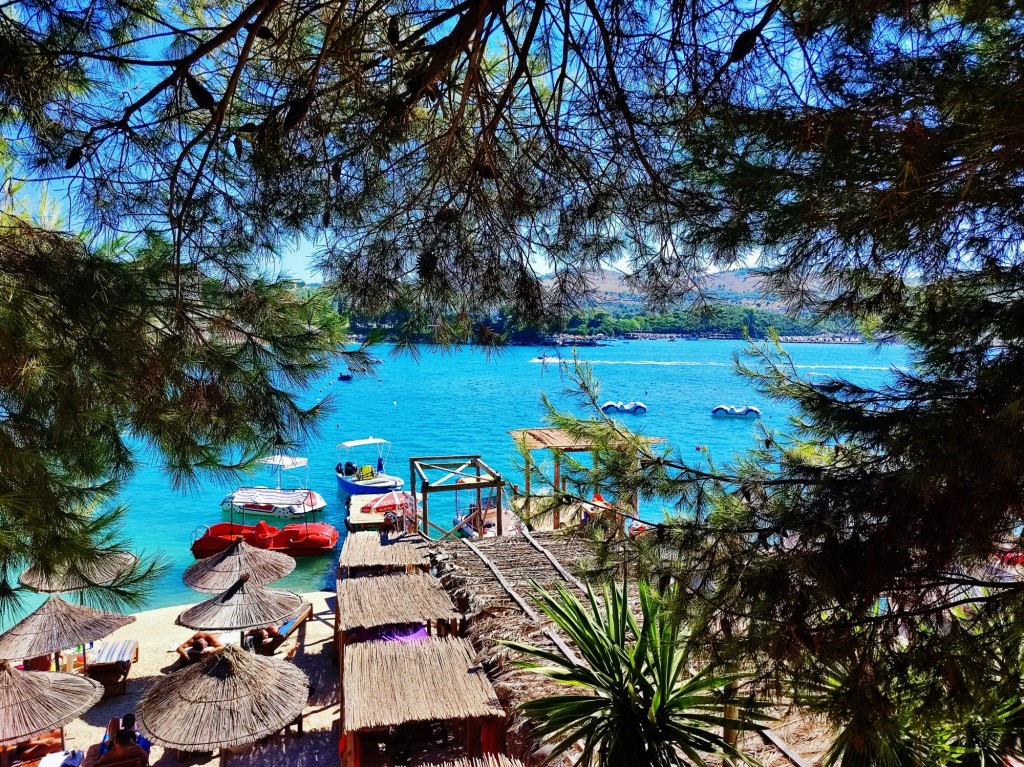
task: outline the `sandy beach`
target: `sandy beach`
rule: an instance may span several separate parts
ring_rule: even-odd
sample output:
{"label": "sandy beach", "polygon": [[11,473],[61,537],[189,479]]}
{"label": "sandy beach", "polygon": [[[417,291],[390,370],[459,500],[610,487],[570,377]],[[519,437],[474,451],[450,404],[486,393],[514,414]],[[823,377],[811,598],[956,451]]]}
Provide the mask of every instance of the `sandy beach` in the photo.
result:
{"label": "sandy beach", "polygon": [[[313,615],[278,650],[274,657],[284,658],[295,648],[293,663],[305,672],[314,688],[304,713],[304,735],[298,735],[293,727],[289,733],[274,736],[250,749],[241,749],[228,758],[233,765],[284,765],[298,767],[336,763],[339,676],[337,667],[331,660],[335,597],[333,592],[322,591],[302,594],[313,607]],[[84,766],[91,767],[98,755],[98,746],[110,718],[134,711],[137,703],[153,681],[177,668],[178,655],[172,650],[195,632],[175,625],[174,620],[188,605],[137,612],[136,621],[111,635],[110,640],[133,639],[139,641],[139,661],[132,667],[126,694],[103,700],[65,728],[66,748],[85,751]],[[183,756],[182,760],[154,744],[150,757],[150,765],[218,764],[219,755]]]}

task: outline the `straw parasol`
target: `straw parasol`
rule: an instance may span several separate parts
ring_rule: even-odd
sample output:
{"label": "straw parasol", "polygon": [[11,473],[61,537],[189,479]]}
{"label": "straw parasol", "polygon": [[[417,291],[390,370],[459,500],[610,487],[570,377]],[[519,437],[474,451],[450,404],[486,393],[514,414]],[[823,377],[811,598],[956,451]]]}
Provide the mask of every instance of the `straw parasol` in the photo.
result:
{"label": "straw parasol", "polygon": [[248,574],[250,584],[264,585],[282,578],[292,572],[296,565],[295,559],[288,555],[254,547],[248,544],[241,539],[237,539],[225,550],[195,563],[187,568],[183,576],[184,583],[191,588],[205,593],[220,593],[234,585],[243,574]]}
{"label": "straw parasol", "polygon": [[288,662],[249,653],[236,646],[231,645],[185,669],[161,678],[152,684],[137,706],[138,724],[149,739],[166,747],[189,751],[208,751],[253,743],[295,721],[302,713],[309,695],[308,679],[302,671]]}
{"label": "straw parasol", "polygon": [[63,673],[22,671],[15,669],[6,661],[0,659],[0,746],[12,744],[64,726],[94,705],[103,696],[103,686],[94,680],[81,676]]}
{"label": "straw parasol", "polygon": [[62,567],[48,574],[36,565],[26,570],[19,576],[19,582],[24,586],[37,592],[52,593],[79,591],[94,586],[108,585],[131,573],[138,563],[138,558],[129,552],[119,551],[107,551],[100,560],[88,563],[79,568]]}
{"label": "straw parasol", "polygon": [[180,614],[175,621],[178,625],[197,630],[242,630],[278,624],[297,614],[305,606],[302,598],[293,592],[266,588],[249,582],[248,575],[243,575],[224,593],[193,606]]}
{"label": "straw parasol", "polygon": [[111,613],[83,606],[69,604],[58,596],[51,596],[36,610],[0,637],[0,659],[17,659],[41,656],[81,644],[102,639],[116,630],[135,621],[134,616]]}

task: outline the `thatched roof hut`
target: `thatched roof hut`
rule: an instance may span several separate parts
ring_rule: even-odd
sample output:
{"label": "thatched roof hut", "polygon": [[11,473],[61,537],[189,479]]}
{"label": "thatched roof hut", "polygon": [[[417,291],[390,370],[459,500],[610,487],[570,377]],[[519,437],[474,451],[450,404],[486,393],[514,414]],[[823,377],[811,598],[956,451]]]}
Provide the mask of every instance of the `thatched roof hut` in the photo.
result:
{"label": "thatched roof hut", "polygon": [[414,643],[388,642],[371,642],[350,646],[345,655],[343,685],[343,733],[376,730],[414,722],[420,722],[504,718],[505,714],[484,671],[473,663],[474,651],[470,642],[464,639],[431,637]]}
{"label": "thatched roof hut", "polygon": [[118,629],[135,621],[134,616],[111,613],[83,606],[70,604],[57,596],[51,596],[37,609],[0,637],[0,659],[19,659],[40,656],[101,639]]}
{"label": "thatched roof hut", "polygon": [[80,567],[63,567],[50,572],[35,566],[24,571],[18,578],[21,585],[38,592],[48,593],[73,592],[96,586],[108,585],[131,573],[138,563],[138,558],[129,552],[119,551],[107,551],[101,558]]}
{"label": "thatched roof hut", "polygon": [[383,626],[410,624],[423,624],[433,620],[451,621],[461,617],[438,580],[425,574],[398,574],[367,578],[354,578],[339,580],[337,584],[337,628],[345,632],[360,628],[368,629]]}
{"label": "thatched roof hut", "polygon": [[[463,542],[434,542],[433,556],[441,581],[457,606],[466,614],[468,634],[488,671],[499,699],[509,711],[514,712],[521,703],[547,695],[565,694],[565,687],[513,665],[515,654],[496,640],[509,640],[528,643],[557,654],[562,652],[551,637],[559,635],[528,597],[535,583],[548,590],[561,583],[578,592],[573,582],[566,579],[547,557],[522,536],[511,535],[500,538],[487,538],[474,541],[472,547]],[[509,749],[522,755],[530,753],[535,745],[520,719],[514,718],[508,733]],[[524,600],[529,612],[508,592],[507,585]],[[475,551],[483,555],[502,575],[502,580]]]}
{"label": "thatched roof hut", "polygon": [[100,700],[103,694],[103,685],[86,677],[64,673],[21,671],[14,668],[6,661],[0,659],[0,746],[16,743],[63,726],[80,715]]}
{"label": "thatched roof hut", "polygon": [[183,574],[183,582],[192,589],[208,593],[220,593],[228,589],[244,575],[249,576],[249,582],[256,585],[265,585],[280,579],[292,572],[296,565],[295,559],[287,554],[258,548],[250,545],[239,538],[223,551],[201,560],[188,567]]}
{"label": "thatched roof hut", "polygon": [[150,739],[166,747],[189,751],[204,751],[250,744],[278,731],[298,718],[302,713],[309,695],[308,679],[300,669],[288,662],[247,652],[236,646],[230,645],[199,662],[155,681],[137,705],[138,725]]}
{"label": "thatched roof hut", "polygon": [[339,560],[339,574],[347,576],[355,569],[394,569],[398,568],[427,570],[429,566],[429,558],[425,539],[418,535],[407,534],[393,538],[388,544],[382,546],[379,533],[374,532],[352,532],[345,538]]}
{"label": "thatched roof hut", "polygon": [[266,588],[249,582],[243,577],[224,593],[196,605],[182,612],[175,621],[178,625],[197,630],[242,630],[277,625],[309,608],[299,595],[292,592]]}

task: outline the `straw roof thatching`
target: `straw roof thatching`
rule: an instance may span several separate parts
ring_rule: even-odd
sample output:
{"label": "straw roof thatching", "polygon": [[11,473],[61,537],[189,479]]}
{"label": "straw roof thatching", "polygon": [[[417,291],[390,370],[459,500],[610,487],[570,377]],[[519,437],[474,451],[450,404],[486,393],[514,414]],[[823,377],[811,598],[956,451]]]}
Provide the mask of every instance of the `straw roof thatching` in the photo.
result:
{"label": "straw roof thatching", "polygon": [[16,743],[42,733],[64,726],[95,704],[103,696],[103,686],[94,680],[81,676],[63,673],[22,671],[15,669],[6,661],[0,661],[0,746]]}
{"label": "straw roof thatching", "polygon": [[[517,444],[525,443],[527,450],[549,449],[567,452],[588,451],[594,449],[593,443],[583,438],[576,437],[564,430],[556,427],[540,427],[513,430],[508,432]],[[665,442],[665,438],[657,437],[649,437],[644,440],[650,444],[659,444]]]}
{"label": "straw roof thatching", "polygon": [[51,596],[36,610],[0,637],[0,659],[19,659],[39,656],[101,639],[118,629],[133,622],[135,617],[111,613],[83,606],[69,604],[59,597]]}
{"label": "straw roof thatching", "polygon": [[390,566],[401,567],[412,565],[426,567],[429,563],[426,542],[418,535],[405,535],[392,539],[388,545],[381,545],[379,534],[375,532],[352,532],[345,538],[339,560],[339,567],[358,567]]}
{"label": "straw roof thatching", "polygon": [[437,579],[425,574],[397,574],[377,577],[344,579],[337,582],[337,605],[340,629],[346,631],[358,628],[370,628],[392,625],[420,623],[435,619],[452,619],[461,617]]}
{"label": "straw roof thatching", "polygon": [[[490,568],[463,542],[434,542],[433,557],[442,583],[454,601],[466,614],[469,635],[494,685],[498,698],[507,709],[514,712],[520,704],[543,696],[565,694],[564,686],[513,665],[515,654],[496,640],[509,640],[528,643],[554,653],[561,652],[548,633],[553,627],[528,598],[535,582],[548,590],[560,583],[575,589],[558,571],[546,557],[520,535],[475,540],[473,546],[482,553],[496,566],[508,585],[526,599],[531,615],[512,597]],[[521,719],[515,718],[507,734],[509,746],[515,753],[528,754],[536,746]]]}
{"label": "straw roof thatching", "polygon": [[197,630],[241,630],[279,624],[296,615],[308,606],[301,597],[293,592],[267,588],[247,582],[244,576],[224,593],[200,603],[182,612],[175,621],[178,625]]}
{"label": "straw roof thatching", "polygon": [[147,737],[163,746],[188,751],[205,751],[254,743],[292,722],[302,713],[309,695],[309,681],[301,670],[289,662],[250,653],[233,644],[195,664],[161,678],[152,684],[137,706],[138,724]]}
{"label": "straw roof thatching", "polygon": [[414,722],[443,721],[504,716],[504,712],[491,685],[482,669],[473,665],[474,652],[471,643],[464,639],[431,637],[425,640],[410,643],[392,642],[370,642],[348,646],[344,656],[343,701],[343,732],[378,729]]}
{"label": "straw roof thatching", "polygon": [[79,591],[94,586],[108,585],[129,574],[135,567],[139,559],[129,552],[117,551],[108,551],[100,560],[86,565],[80,568],[63,568],[48,574],[38,567],[32,567],[24,571],[18,578],[21,585],[38,592],[53,593]]}
{"label": "straw roof thatching", "polygon": [[503,754],[487,754],[480,757],[467,757],[430,766],[431,767],[523,767],[523,763],[513,757]]}
{"label": "straw roof thatching", "polygon": [[195,590],[208,593],[219,593],[228,589],[238,581],[242,575],[248,575],[250,584],[264,585],[275,581],[291,573],[296,565],[295,559],[288,555],[251,546],[239,538],[223,551],[194,563],[184,571],[183,580],[186,585]]}

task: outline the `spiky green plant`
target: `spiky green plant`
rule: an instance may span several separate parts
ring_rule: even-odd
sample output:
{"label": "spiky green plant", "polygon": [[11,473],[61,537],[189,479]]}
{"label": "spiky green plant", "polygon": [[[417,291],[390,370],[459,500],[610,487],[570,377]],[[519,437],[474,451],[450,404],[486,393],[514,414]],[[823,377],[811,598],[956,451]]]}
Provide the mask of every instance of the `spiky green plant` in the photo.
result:
{"label": "spiky green plant", "polygon": [[689,647],[676,619],[643,582],[639,586],[640,622],[632,613],[626,591],[617,587],[605,590],[601,600],[588,588],[586,605],[562,585],[555,594],[541,590],[534,596],[539,606],[577,648],[580,658],[571,658],[523,643],[504,643],[536,660],[518,662],[522,667],[581,691],[539,698],[523,704],[522,713],[532,722],[536,735],[552,744],[551,758],[567,753],[578,741],[583,747],[576,764],[615,767],[650,765],[654,767],[704,766],[708,756],[725,756],[752,764],[751,760],[726,743],[715,728],[756,729],[753,701],[743,701],[738,718],[723,717],[724,686],[744,678],[743,673],[721,674],[710,667],[691,673]]}

